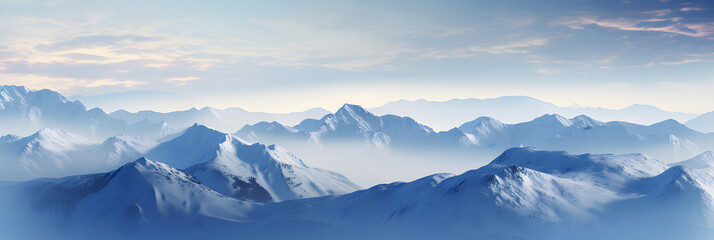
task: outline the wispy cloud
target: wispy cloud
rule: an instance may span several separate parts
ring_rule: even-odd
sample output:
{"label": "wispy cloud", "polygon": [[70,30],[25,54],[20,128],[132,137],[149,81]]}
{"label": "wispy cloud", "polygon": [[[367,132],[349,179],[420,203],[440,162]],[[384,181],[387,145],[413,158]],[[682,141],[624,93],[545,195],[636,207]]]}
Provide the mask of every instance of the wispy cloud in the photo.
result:
{"label": "wispy cloud", "polygon": [[692,11],[700,11],[704,10],[703,8],[695,7],[684,7],[679,10],[685,12]]}
{"label": "wispy cloud", "polygon": [[506,44],[496,45],[485,47],[469,47],[468,50],[472,52],[481,52],[493,54],[501,54],[508,53],[506,54],[521,53],[527,53],[531,48],[546,45],[548,40],[543,38],[539,38],[537,39],[532,39],[515,42]]}
{"label": "wispy cloud", "polygon": [[[590,25],[594,25],[605,28],[611,28],[626,31],[643,31],[669,33],[694,37],[706,37],[714,34],[714,22],[710,23],[680,23],[681,18],[674,17],[672,18],[653,18],[639,19],[635,20],[622,18],[614,19],[600,19],[589,17],[585,17],[559,22],[559,24],[566,25],[573,29],[582,29],[586,26]],[[652,22],[661,23],[656,26],[649,26],[643,23],[654,23]]]}
{"label": "wispy cloud", "polygon": [[126,87],[133,87],[137,85],[140,85],[147,84],[147,82],[131,80],[126,80],[106,79],[100,79],[102,80],[97,80],[90,82],[85,87],[92,88],[104,86],[113,86],[120,85]]}
{"label": "wispy cloud", "polygon": [[202,78],[198,77],[171,77],[173,78],[168,78],[164,80],[167,82],[171,82],[175,83],[180,86],[183,86],[187,84],[187,82],[192,81],[200,80]]}
{"label": "wispy cloud", "polygon": [[663,65],[679,65],[683,64],[692,63],[700,62],[703,60],[701,59],[683,59],[685,60],[670,62],[661,62],[658,64]]}
{"label": "wispy cloud", "polygon": [[549,75],[561,73],[565,73],[566,71],[562,69],[545,68],[541,68],[539,69],[535,69],[533,72],[540,74]]}

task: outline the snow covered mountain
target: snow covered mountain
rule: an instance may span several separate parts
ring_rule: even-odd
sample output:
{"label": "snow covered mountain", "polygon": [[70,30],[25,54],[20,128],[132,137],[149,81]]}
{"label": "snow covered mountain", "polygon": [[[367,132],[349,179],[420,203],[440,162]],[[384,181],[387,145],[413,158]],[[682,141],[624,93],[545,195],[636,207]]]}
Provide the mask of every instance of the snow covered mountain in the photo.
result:
{"label": "snow covered mountain", "polygon": [[711,151],[707,151],[703,153],[692,158],[691,159],[675,163],[670,164],[670,165],[675,166],[683,166],[692,169],[698,169],[714,167],[714,152]]}
{"label": "snow covered mountain", "polygon": [[25,180],[36,178],[57,177],[108,171],[138,158],[158,143],[144,138],[121,135],[109,138],[99,145],[79,136],[59,129],[42,129],[29,136],[23,138],[13,135],[7,135],[0,138],[0,180]]}
{"label": "snow covered mountain", "polygon": [[[9,192],[24,212],[30,209],[42,216],[64,220],[62,230],[74,226],[84,230],[113,228],[120,237],[136,231],[135,225],[158,234],[171,234],[179,239],[191,239],[198,235],[185,235],[195,230],[207,235],[219,228],[227,233],[266,239],[294,238],[331,239],[337,238],[358,239],[378,237],[393,239],[431,239],[438,237],[463,239],[708,239],[714,231],[714,173],[709,169],[694,170],[679,166],[669,168],[662,162],[642,154],[613,155],[609,154],[573,155],[558,151],[539,151],[532,148],[514,148],[506,151],[486,166],[458,175],[444,173],[431,175],[408,183],[400,182],[385,184],[339,196],[330,196],[260,204],[227,197],[202,185],[200,181],[188,174],[162,163],[141,159],[108,173],[53,179],[40,179],[22,183],[0,186],[1,196],[7,197]],[[172,231],[165,231],[167,225]]]}
{"label": "snow covered mountain", "polygon": [[539,151],[529,148],[514,148],[506,151],[486,166],[457,176],[446,174],[433,175],[412,182],[385,184],[337,197],[329,197],[286,202],[259,210],[259,215],[279,214],[280,218],[307,219],[376,234],[393,234],[402,238],[428,239],[446,233],[458,238],[477,237],[512,239],[660,239],[671,239],[678,236],[693,239],[704,239],[714,231],[713,212],[714,172],[674,167],[668,169],[666,164],[641,154],[615,155],[571,155],[564,152]]}
{"label": "snow covered mountain", "polygon": [[675,119],[682,122],[695,118],[696,114],[665,111],[653,106],[637,104],[623,109],[614,109],[583,107],[562,107],[530,97],[522,96],[505,96],[496,98],[480,99],[454,99],[446,101],[430,101],[422,99],[413,101],[401,100],[388,103],[382,106],[368,109],[372,112],[379,115],[392,114],[411,117],[420,122],[439,130],[446,130],[460,124],[481,116],[489,116],[510,123],[524,122],[545,114],[557,114],[569,117],[574,117],[578,115],[587,115],[599,119],[609,121],[623,121],[649,125],[667,119]]}
{"label": "snow covered mountain", "polygon": [[248,124],[254,124],[263,121],[275,121],[290,125],[295,124],[304,119],[319,117],[329,113],[326,109],[316,108],[301,112],[285,113],[273,113],[251,112],[235,107],[221,110],[209,107],[205,107],[200,109],[192,108],[188,110],[163,113],[151,111],[141,111],[134,113],[122,110],[115,111],[109,114],[112,117],[124,120],[129,123],[133,123],[146,120],[156,123],[165,122],[172,126],[181,128],[190,126],[195,123],[197,123],[211,127],[224,132],[233,132]]}
{"label": "snow covered mountain", "polygon": [[647,126],[623,122],[601,122],[583,115],[568,119],[559,115],[544,115],[531,121],[517,124],[504,124],[489,118],[480,118],[462,125],[458,128],[474,137],[481,147],[502,149],[521,145],[526,146],[532,146],[540,149],[563,150],[579,153],[589,152],[602,153],[616,153],[643,152],[669,162],[679,161],[690,158],[706,150],[714,149],[714,135],[701,133],[690,129],[674,120],[668,120]]}
{"label": "snow covered mountain", "polygon": [[346,104],[333,114],[328,114],[318,120],[314,119],[307,119],[293,127],[281,126],[277,123],[260,123],[253,125],[247,125],[235,134],[240,137],[255,142],[282,142],[286,140],[311,142],[320,145],[335,142],[354,142],[371,144],[377,146],[393,146],[416,147],[424,145],[438,146],[444,144],[469,145],[474,144],[468,136],[459,131],[453,132],[444,132],[436,133],[430,128],[415,121],[408,117],[400,117],[393,115],[376,116],[358,105]]}
{"label": "snow covered mountain", "polygon": [[[179,231],[187,232],[199,225],[207,225],[225,222],[240,221],[245,219],[244,211],[251,207],[252,203],[240,201],[220,194],[202,185],[188,174],[162,163],[151,161],[145,158],[141,158],[110,172],[97,174],[75,176],[56,179],[39,179],[4,187],[5,193],[13,193],[16,208],[27,209],[27,214],[39,214],[47,218],[40,222],[54,221],[61,222],[65,229],[52,237],[56,239],[73,230],[82,231],[83,238],[90,238],[94,234],[108,234],[100,231],[95,233],[91,230],[95,228],[125,231],[129,229],[136,231],[137,226],[152,229],[169,226]],[[33,218],[19,218],[22,222]],[[38,230],[43,228],[35,225]]]}
{"label": "snow covered mountain", "polygon": [[714,110],[713,112],[709,112],[702,114],[697,117],[686,122],[685,123],[686,126],[695,130],[702,132],[709,133],[714,132]]}
{"label": "snow covered mountain", "polygon": [[148,158],[182,169],[193,175],[202,183],[221,193],[235,198],[260,202],[273,201],[282,201],[291,199],[343,194],[360,189],[359,187],[338,173],[310,167],[306,165],[298,158],[277,145],[249,144],[231,134],[225,134],[201,125],[196,124],[184,131],[182,135],[161,144],[146,154]]}
{"label": "snow covered mountain", "polygon": [[132,124],[128,124],[124,121],[110,117],[100,109],[96,108],[88,110],[79,101],[69,101],[59,93],[46,89],[37,91],[33,91],[21,86],[14,86],[0,85],[0,121],[4,124],[0,124],[0,134],[16,134],[23,135],[30,134],[44,128],[53,128],[66,130],[82,136],[91,140],[102,140],[112,136],[123,134],[156,138],[168,134],[173,131],[163,123],[139,122]]}
{"label": "snow covered mountain", "polygon": [[690,129],[674,120],[667,120],[647,126],[624,122],[601,122],[584,115],[580,115],[570,119],[554,114],[540,116],[530,121],[516,124],[507,124],[489,117],[481,117],[445,132],[436,132],[410,118],[391,115],[377,116],[356,105],[346,104],[334,114],[328,114],[319,120],[308,119],[293,127],[283,126],[277,123],[262,123],[246,126],[235,134],[248,141],[275,143],[292,146],[297,142],[323,144],[353,142],[364,142],[377,146],[387,146],[397,148],[439,151],[467,150],[497,154],[511,147],[524,146],[532,146],[540,149],[561,150],[577,153],[618,153],[643,152],[668,162],[675,162],[690,158],[705,151],[714,149],[714,134],[704,134]]}

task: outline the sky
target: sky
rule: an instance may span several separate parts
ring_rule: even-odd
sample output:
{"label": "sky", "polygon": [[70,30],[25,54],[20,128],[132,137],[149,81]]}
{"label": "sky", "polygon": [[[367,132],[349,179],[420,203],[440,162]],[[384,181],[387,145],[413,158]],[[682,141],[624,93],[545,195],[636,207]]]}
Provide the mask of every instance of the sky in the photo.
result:
{"label": "sky", "polygon": [[484,98],[514,95],[526,95],[563,106],[577,105],[620,108],[635,104],[651,104],[667,110],[698,113],[714,111],[714,7],[711,1],[564,0],[550,1],[275,1],[74,1],[1,0],[0,5],[0,84],[24,85],[32,89],[53,89],[67,96],[78,95],[88,96],[137,91],[148,94],[155,90],[179,96],[181,100],[152,102],[132,107],[167,111],[206,106],[225,108],[236,106],[255,111],[278,112],[300,111],[316,107],[335,109],[347,102],[373,107],[398,99],[448,100],[454,98]]}

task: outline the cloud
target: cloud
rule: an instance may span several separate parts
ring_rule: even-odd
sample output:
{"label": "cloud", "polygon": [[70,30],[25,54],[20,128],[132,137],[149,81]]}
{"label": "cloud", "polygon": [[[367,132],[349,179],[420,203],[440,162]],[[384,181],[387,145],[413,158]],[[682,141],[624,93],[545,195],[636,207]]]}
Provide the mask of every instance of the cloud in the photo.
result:
{"label": "cloud", "polygon": [[[566,25],[573,29],[582,29],[586,26],[590,25],[594,25],[605,28],[611,28],[626,31],[643,31],[669,33],[694,37],[706,37],[714,34],[714,23],[680,23],[681,18],[651,18],[634,20],[622,18],[614,19],[600,19],[588,17],[559,22],[558,24]],[[655,26],[648,25],[644,23],[660,23]]]}
{"label": "cloud", "polygon": [[87,88],[92,88],[104,86],[113,86],[120,85],[124,87],[129,87],[127,88],[133,87],[136,85],[140,85],[147,84],[147,82],[137,81],[131,80],[127,80],[105,79],[100,79],[102,80],[97,80],[93,81],[86,85]]}
{"label": "cloud", "polygon": [[545,68],[540,68],[542,69],[537,69],[532,72],[534,72],[540,74],[549,75],[561,73],[565,73],[566,71],[561,69]]}
{"label": "cloud", "polygon": [[164,80],[167,82],[173,82],[180,86],[183,86],[187,84],[187,82],[191,81],[200,80],[200,77],[171,77],[173,78],[168,78]]}
{"label": "cloud", "polygon": [[43,51],[51,51],[66,50],[80,48],[87,48],[99,46],[108,46],[125,45],[135,43],[161,40],[162,38],[156,37],[133,35],[91,35],[89,36],[83,36],[64,41],[62,41],[49,45],[41,45],[37,46],[37,49]]}
{"label": "cloud", "polygon": [[469,47],[468,50],[472,52],[481,52],[493,54],[502,54],[506,53],[510,54],[517,53],[527,53],[529,48],[531,48],[546,45],[548,39],[540,38],[538,39],[531,39],[512,43],[499,45],[495,45],[486,47]]}
{"label": "cloud", "polygon": [[166,81],[169,82],[182,82],[198,80],[201,79],[198,77],[174,77],[170,78],[167,78]]}
{"label": "cloud", "polygon": [[685,12],[692,11],[702,11],[703,9],[704,8],[694,7],[684,7],[679,10]]}
{"label": "cloud", "polygon": [[651,14],[656,16],[659,17],[665,16],[675,11],[671,10],[672,9],[663,9],[661,10],[647,11],[643,13],[646,14]]}
{"label": "cloud", "polygon": [[679,65],[683,64],[692,63],[700,62],[703,60],[701,59],[685,59],[685,60],[670,62],[661,62],[658,64],[663,65]]}
{"label": "cloud", "polygon": [[486,53],[489,54],[520,54],[529,53],[532,48],[546,45],[548,41],[544,38],[535,38],[526,40],[514,42],[506,44],[500,44],[488,46],[476,46],[446,50],[435,50],[422,52],[415,58],[412,60],[431,59],[460,58],[466,58],[475,56]]}

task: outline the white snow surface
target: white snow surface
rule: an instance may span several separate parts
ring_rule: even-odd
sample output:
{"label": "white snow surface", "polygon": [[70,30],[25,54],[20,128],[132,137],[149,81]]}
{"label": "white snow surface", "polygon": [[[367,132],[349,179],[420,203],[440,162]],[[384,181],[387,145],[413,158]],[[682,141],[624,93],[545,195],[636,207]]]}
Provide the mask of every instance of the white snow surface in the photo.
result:
{"label": "white snow surface", "polygon": [[[231,134],[225,134],[201,125],[196,124],[188,129],[181,135],[160,145],[146,154],[148,158],[163,162],[175,167],[183,169],[195,176],[199,181],[223,194],[241,199],[264,201],[282,201],[291,199],[344,194],[361,188],[340,174],[331,171],[309,167],[300,159],[279,146],[247,143]],[[265,190],[269,195],[269,199],[259,194]]]}

